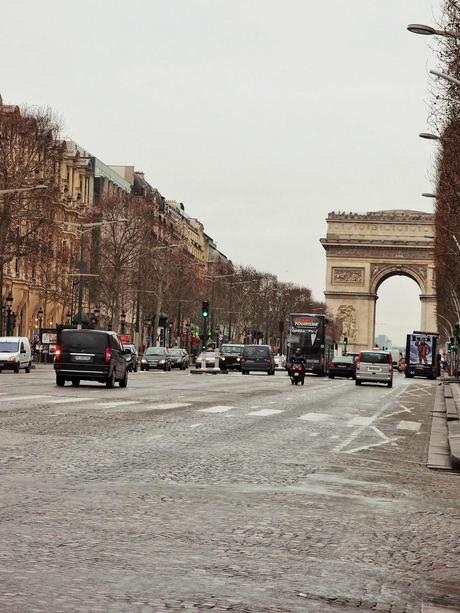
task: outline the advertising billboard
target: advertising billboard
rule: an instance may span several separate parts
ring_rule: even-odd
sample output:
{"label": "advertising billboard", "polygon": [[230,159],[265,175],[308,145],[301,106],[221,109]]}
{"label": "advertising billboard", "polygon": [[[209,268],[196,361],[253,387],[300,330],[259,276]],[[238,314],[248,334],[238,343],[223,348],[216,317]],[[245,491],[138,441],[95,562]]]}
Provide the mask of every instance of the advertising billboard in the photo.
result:
{"label": "advertising billboard", "polygon": [[411,334],[409,340],[409,364],[421,366],[431,366],[433,362],[434,336],[430,335]]}

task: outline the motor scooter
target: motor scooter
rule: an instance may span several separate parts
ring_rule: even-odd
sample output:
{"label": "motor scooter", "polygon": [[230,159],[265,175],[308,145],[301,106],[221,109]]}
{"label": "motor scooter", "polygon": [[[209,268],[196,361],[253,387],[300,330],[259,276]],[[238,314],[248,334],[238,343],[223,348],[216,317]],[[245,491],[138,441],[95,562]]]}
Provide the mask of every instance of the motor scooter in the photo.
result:
{"label": "motor scooter", "polygon": [[291,380],[291,384],[296,385],[300,383],[304,386],[305,372],[305,366],[302,364],[292,364],[289,369],[289,375]]}

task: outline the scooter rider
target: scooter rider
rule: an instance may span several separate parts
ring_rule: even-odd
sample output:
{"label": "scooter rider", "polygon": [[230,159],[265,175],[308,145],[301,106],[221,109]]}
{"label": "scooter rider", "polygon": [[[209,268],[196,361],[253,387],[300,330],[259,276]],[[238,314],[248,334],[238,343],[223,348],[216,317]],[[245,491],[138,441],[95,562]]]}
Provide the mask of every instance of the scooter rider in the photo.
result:
{"label": "scooter rider", "polygon": [[305,358],[303,357],[301,349],[298,346],[295,351],[293,355],[291,356],[290,365],[291,366],[295,364],[300,364],[305,365],[306,363]]}

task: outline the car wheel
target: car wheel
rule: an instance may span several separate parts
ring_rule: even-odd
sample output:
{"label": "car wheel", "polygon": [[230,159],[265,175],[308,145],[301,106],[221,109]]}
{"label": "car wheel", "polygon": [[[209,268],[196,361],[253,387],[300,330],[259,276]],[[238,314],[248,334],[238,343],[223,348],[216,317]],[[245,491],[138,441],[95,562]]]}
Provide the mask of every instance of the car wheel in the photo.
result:
{"label": "car wheel", "polygon": [[113,369],[111,375],[107,378],[105,383],[107,388],[113,388],[115,383],[115,372]]}
{"label": "car wheel", "polygon": [[387,384],[389,388],[392,388],[393,385],[393,381],[389,381],[388,384]]}
{"label": "car wheel", "polygon": [[124,377],[119,382],[119,387],[121,388],[125,388],[127,387],[128,379],[128,371],[126,368]]}
{"label": "car wheel", "polygon": [[20,371],[20,364],[18,363],[16,367],[15,365],[14,372],[16,374],[18,374]]}
{"label": "car wheel", "polygon": [[357,379],[355,379],[355,384],[357,385],[361,385],[361,381]]}
{"label": "car wheel", "polygon": [[74,387],[78,387],[80,384],[80,379],[72,379],[72,381],[71,382]]}
{"label": "car wheel", "polygon": [[334,379],[335,377],[335,375],[331,374],[328,375],[330,379]]}
{"label": "car wheel", "polygon": [[56,375],[56,385],[60,387],[61,387],[65,385],[65,379],[64,377],[60,375]]}
{"label": "car wheel", "polygon": [[30,361],[25,369],[25,372],[28,373],[32,372],[31,371],[31,367],[32,363]]}
{"label": "car wheel", "polygon": [[136,364],[134,367],[134,372],[137,373],[138,368]]}

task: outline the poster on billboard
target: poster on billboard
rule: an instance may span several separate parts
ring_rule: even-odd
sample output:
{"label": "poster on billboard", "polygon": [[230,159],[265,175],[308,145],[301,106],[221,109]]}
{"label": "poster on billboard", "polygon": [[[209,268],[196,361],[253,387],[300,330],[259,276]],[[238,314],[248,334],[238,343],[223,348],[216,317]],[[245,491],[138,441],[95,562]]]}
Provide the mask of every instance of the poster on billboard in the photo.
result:
{"label": "poster on billboard", "polygon": [[433,358],[433,336],[425,335],[418,335],[414,334],[410,336],[410,344],[409,348],[410,354],[410,364],[428,366],[432,364]]}

